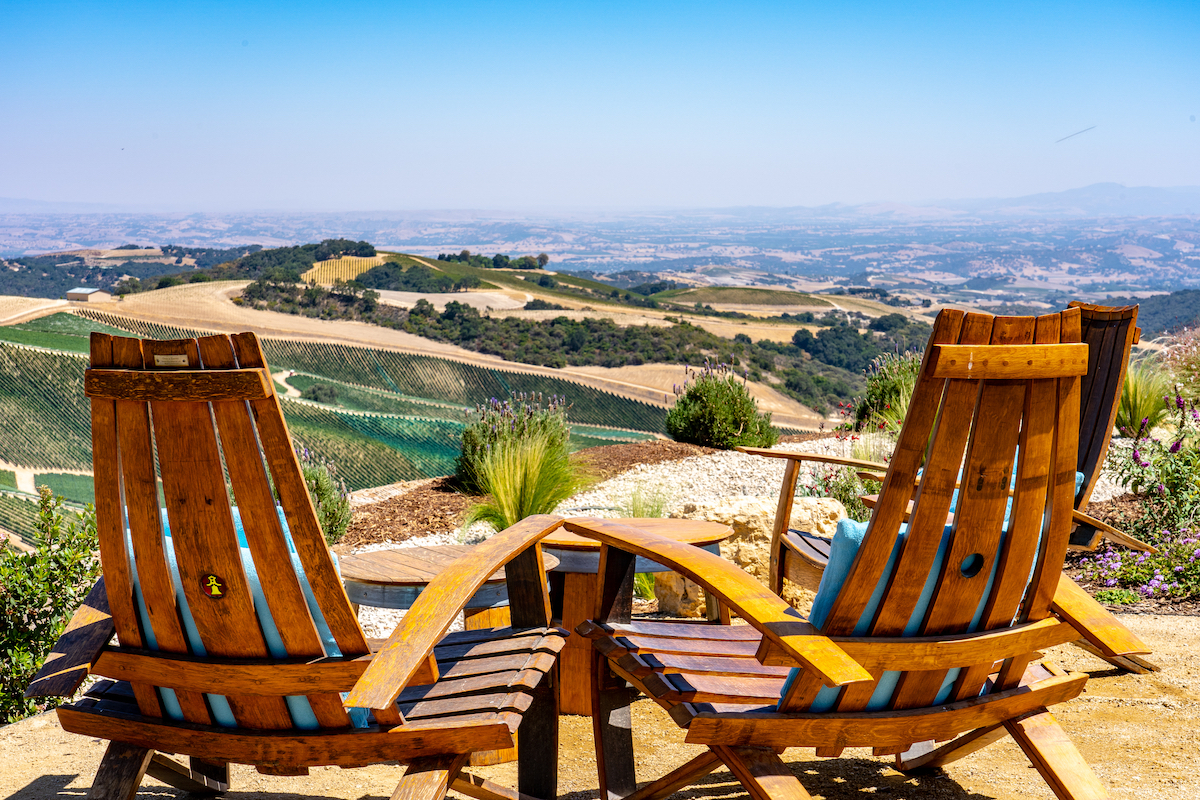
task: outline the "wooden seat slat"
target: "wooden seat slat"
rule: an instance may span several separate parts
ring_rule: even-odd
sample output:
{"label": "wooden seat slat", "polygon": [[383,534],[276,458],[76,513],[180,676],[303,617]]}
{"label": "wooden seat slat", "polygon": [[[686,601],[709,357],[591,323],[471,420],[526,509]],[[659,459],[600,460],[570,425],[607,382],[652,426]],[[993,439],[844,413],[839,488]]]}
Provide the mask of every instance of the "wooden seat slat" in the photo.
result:
{"label": "wooden seat slat", "polygon": [[496,693],[447,697],[400,704],[400,709],[407,721],[415,721],[432,718],[449,718],[457,715],[491,713],[507,710],[522,712],[528,708],[533,699],[529,693],[507,691]]}
{"label": "wooden seat slat", "polygon": [[756,643],[761,639],[761,633],[750,625],[713,625],[707,622],[685,623],[657,621],[635,621],[622,624],[612,623],[602,626],[613,632],[625,635],[636,635],[643,634],[663,638],[676,638],[715,641],[752,641]]}
{"label": "wooden seat slat", "polygon": [[664,679],[671,684],[678,693],[680,699],[687,702],[717,702],[761,705],[778,701],[784,682],[784,677],[763,678],[715,675],[698,673],[673,673],[664,675]]}
{"label": "wooden seat slat", "polygon": [[667,673],[703,673],[734,676],[785,678],[791,669],[785,666],[769,666],[761,664],[754,658],[731,658],[715,656],[696,656],[673,654],[656,651],[645,655],[642,660],[656,671]]}
{"label": "wooden seat slat", "polygon": [[731,640],[663,638],[645,635],[619,637],[615,640],[618,645],[637,653],[659,652],[664,653],[707,655],[716,655],[734,657],[754,658],[759,645],[759,641]]}

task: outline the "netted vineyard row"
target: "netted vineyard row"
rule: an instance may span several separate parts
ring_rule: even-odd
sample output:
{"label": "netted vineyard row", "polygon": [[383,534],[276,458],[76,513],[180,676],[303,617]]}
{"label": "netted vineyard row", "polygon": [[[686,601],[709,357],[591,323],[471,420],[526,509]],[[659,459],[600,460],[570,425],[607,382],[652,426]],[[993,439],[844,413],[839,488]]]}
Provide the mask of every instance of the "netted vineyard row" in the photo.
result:
{"label": "netted vineyard row", "polygon": [[125,331],[142,338],[165,340],[200,337],[212,334],[212,331],[184,328],[149,322],[111,314],[87,308],[81,308],[76,311],[84,317],[101,323],[105,325]]}
{"label": "netted vineyard row", "polygon": [[39,511],[37,503],[25,498],[4,494],[0,494],[0,527],[17,535],[28,544],[33,544],[39,515]]}
{"label": "netted vineyard row", "polygon": [[390,391],[369,388],[333,379],[323,375],[296,374],[287,378],[288,385],[302,392],[315,385],[333,386],[337,392],[337,405],[358,411],[426,417],[462,421],[466,407],[422,399],[404,397]]}
{"label": "netted vineyard row", "polygon": [[506,398],[512,392],[554,394],[566,397],[571,406],[570,420],[583,424],[604,425],[658,433],[665,429],[665,409],[558,378],[492,369],[426,356],[324,343],[268,339],[263,342],[268,361],[273,367],[295,369],[373,388],[470,407],[491,397]]}
{"label": "netted vineyard row", "polygon": [[86,470],[91,468],[90,407],[83,393],[83,374],[87,364],[86,356],[40,350],[0,342],[0,460],[19,465],[37,468]]}
{"label": "netted vineyard row", "polygon": [[313,282],[324,285],[332,285],[335,280],[349,281],[355,279],[361,274],[385,262],[383,256],[366,257],[356,257],[348,256],[314,263],[313,268],[302,274],[301,279],[306,282]]}

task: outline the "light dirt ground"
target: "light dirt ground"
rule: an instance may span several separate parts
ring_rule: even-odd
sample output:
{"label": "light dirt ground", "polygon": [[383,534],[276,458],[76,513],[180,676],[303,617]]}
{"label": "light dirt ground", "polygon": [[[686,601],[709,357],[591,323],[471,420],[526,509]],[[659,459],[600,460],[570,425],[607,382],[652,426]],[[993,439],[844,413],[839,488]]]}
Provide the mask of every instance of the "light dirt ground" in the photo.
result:
{"label": "light dirt ground", "polygon": [[[1200,686],[1200,626],[1196,617],[1126,615],[1121,619],[1154,650],[1153,659],[1164,671],[1144,676],[1119,674],[1100,661],[1069,646],[1048,653],[1065,667],[1091,673],[1085,694],[1055,708],[1055,715],[1114,797],[1190,800],[1200,796],[1200,706],[1194,701]],[[867,750],[850,750],[840,759],[816,759],[811,752],[792,748],[782,757],[815,798],[843,800],[873,796],[919,800],[926,798],[1030,800],[1054,797],[1014,743],[1005,739],[930,776],[909,778],[892,770],[888,759],[872,757]],[[0,797],[9,800],[78,800],[90,785],[104,749],[103,742],[62,732],[53,714],[46,714],[0,729]],[[298,800],[303,797],[367,800],[389,798],[401,770],[393,764],[357,769],[317,768],[307,777],[270,777],[241,766],[234,767],[232,792],[225,796],[239,800]],[[653,780],[678,766],[697,751],[664,713],[645,699],[635,703],[634,726],[639,781]],[[576,798],[595,798],[597,783],[589,718],[563,717],[560,744],[559,793]],[[724,768],[681,796],[706,800],[747,797]],[[515,764],[471,769],[487,778],[514,787]],[[147,777],[139,797],[180,798],[181,793]]]}
{"label": "light dirt ground", "polygon": [[387,290],[379,290],[381,302],[405,308],[412,308],[420,298],[427,300],[439,311],[443,311],[448,302],[455,301],[471,306],[482,312],[490,308],[498,310],[520,309],[532,297],[528,294],[514,291],[462,292],[433,294]]}
{"label": "light dirt ground", "polygon": [[43,298],[33,298],[13,296],[0,296],[0,325],[13,324],[48,313],[52,310],[62,310],[70,305],[68,301]]}

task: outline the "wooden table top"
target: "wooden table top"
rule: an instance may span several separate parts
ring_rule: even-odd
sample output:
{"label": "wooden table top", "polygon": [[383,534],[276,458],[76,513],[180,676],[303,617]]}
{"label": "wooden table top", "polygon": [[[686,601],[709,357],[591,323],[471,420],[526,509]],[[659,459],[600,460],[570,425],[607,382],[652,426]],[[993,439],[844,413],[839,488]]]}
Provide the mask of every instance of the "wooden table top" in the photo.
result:
{"label": "wooden table top", "polygon": [[[343,581],[392,586],[425,586],[457,558],[472,551],[473,545],[440,545],[423,547],[403,547],[340,556],[340,570]],[[548,553],[543,555],[545,569],[549,571],[558,565],[558,559]],[[505,573],[502,567],[488,579],[488,584],[505,581]]]}
{"label": "wooden table top", "polygon": [[[626,524],[683,543],[701,546],[717,543],[732,534],[732,528],[724,524],[702,520],[651,518],[624,518],[610,521]],[[552,548],[565,550],[599,550],[600,542],[561,529],[541,539],[543,548]]]}

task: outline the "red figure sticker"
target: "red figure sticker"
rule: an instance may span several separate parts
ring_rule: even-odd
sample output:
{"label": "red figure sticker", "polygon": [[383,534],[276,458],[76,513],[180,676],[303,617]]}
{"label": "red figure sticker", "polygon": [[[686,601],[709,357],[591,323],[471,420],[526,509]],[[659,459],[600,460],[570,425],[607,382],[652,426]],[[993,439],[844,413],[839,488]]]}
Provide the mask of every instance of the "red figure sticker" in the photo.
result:
{"label": "red figure sticker", "polygon": [[201,581],[202,588],[206,595],[212,599],[220,599],[224,597],[226,588],[225,583],[222,579],[215,575],[206,575]]}

